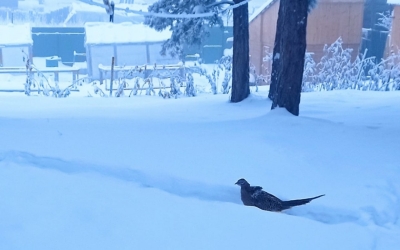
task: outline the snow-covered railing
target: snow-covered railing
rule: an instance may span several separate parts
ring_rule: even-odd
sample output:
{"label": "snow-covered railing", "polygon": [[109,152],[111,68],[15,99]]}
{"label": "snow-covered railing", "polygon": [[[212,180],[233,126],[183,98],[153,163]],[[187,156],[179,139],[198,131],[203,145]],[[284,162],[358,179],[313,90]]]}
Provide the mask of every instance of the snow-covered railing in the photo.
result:
{"label": "snow-covered railing", "polygon": [[[72,81],[78,80],[79,76],[79,68],[73,67],[69,68],[51,67],[47,67],[45,68],[39,68],[41,69],[34,68],[32,69],[32,73],[42,72],[43,73],[53,73],[54,75],[54,81],[58,81],[59,77],[59,73],[72,73]],[[26,68],[24,67],[0,67],[0,74],[26,74]]]}
{"label": "snow-covered railing", "polygon": [[[178,75],[182,77],[183,73],[183,69],[182,65],[176,64],[174,65],[155,65],[151,66],[147,65],[133,66],[114,66],[113,68],[114,74],[114,78],[121,77],[128,77],[132,78],[138,76],[143,78],[147,78],[153,74],[153,76],[162,79],[168,78],[172,75]],[[103,84],[104,80],[110,78],[111,66],[106,66],[101,64],[98,66],[100,75],[100,84]]]}
{"label": "snow-covered railing", "polygon": [[[105,92],[94,83],[95,93],[101,96],[108,96],[104,93],[108,91],[117,97],[125,95],[125,91],[129,91],[129,96],[140,94],[145,91],[146,95],[156,95],[155,90],[159,90],[158,95],[164,98],[177,97],[183,93],[188,96],[195,96],[197,92],[196,88],[195,88],[192,74],[197,73],[201,75],[205,74],[204,70],[197,66],[189,67],[181,64],[165,65],[156,65],[129,66],[114,66],[113,68],[110,66],[99,65],[99,69],[101,77],[100,85],[104,84]],[[113,72],[113,84],[107,84],[106,78],[111,78],[111,72]],[[112,90],[110,91],[110,86],[113,86]],[[169,84],[168,84],[163,81],[169,81]],[[180,91],[182,87],[184,90]]]}

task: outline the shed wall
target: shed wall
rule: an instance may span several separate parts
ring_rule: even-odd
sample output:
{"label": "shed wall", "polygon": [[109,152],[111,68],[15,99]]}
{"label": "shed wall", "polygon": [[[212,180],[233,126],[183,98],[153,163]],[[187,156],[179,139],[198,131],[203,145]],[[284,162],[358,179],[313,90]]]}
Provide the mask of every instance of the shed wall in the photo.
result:
{"label": "shed wall", "polygon": [[325,44],[331,44],[336,41],[340,36],[343,40],[343,47],[353,49],[353,60],[358,56],[358,54],[361,41],[363,20],[364,1],[350,1],[348,2],[322,2],[318,4],[316,9],[310,13],[308,20],[307,35],[307,51],[314,53],[314,60],[319,61],[323,54],[322,50]]}
{"label": "shed wall", "polygon": [[99,64],[107,65],[111,65],[111,59],[114,55],[114,46],[112,45],[97,45],[95,46],[88,46],[87,49],[87,54],[88,72],[91,78],[94,79],[99,79],[100,74],[98,68]]}
{"label": "shed wall", "polygon": [[250,23],[249,28],[250,63],[254,66],[256,71],[259,75],[261,73],[266,74],[265,69],[270,64],[263,61],[267,51],[272,53],[274,45],[279,6],[279,2],[275,2],[277,3],[272,4],[269,8],[259,15]]}
{"label": "shed wall", "polygon": [[87,44],[87,52],[88,74],[93,79],[100,79],[100,74],[98,66],[101,64],[105,66],[110,66],[113,56],[115,59],[115,66],[127,66],[131,67],[133,66],[152,65],[157,64],[159,65],[174,64],[178,63],[178,59],[168,56],[161,56],[160,53],[162,42],[156,43],[142,43],[120,44]]}
{"label": "shed wall", "polygon": [[[363,16],[364,4],[364,0],[320,0],[317,6],[310,14],[308,18],[307,35],[307,51],[313,53],[314,60],[319,61],[323,54],[322,50],[325,44],[331,44],[342,36],[344,48],[353,48],[353,58],[357,57],[361,40]],[[265,49],[272,53],[274,44],[279,6],[279,1],[277,1],[250,22],[249,30],[250,34],[250,61],[255,67],[256,73],[261,74],[270,74],[265,69],[270,70],[270,63],[265,63],[262,59],[266,54]]]}
{"label": "shed wall", "polygon": [[30,50],[29,45],[23,45],[19,46],[11,46],[0,48],[1,49],[2,61],[1,66],[4,67],[24,67],[26,64],[25,59],[26,61],[26,56],[22,51],[26,52],[24,53],[29,53]]}
{"label": "shed wall", "polygon": [[392,27],[389,41],[390,45],[390,49],[396,51],[399,49],[400,49],[400,5],[395,5],[394,7],[393,14],[394,18],[393,19]]}
{"label": "shed wall", "polygon": [[147,63],[147,55],[146,44],[127,44],[125,45],[120,45],[116,46],[116,50],[117,54],[116,55],[117,65],[121,66],[126,65],[143,65]]}

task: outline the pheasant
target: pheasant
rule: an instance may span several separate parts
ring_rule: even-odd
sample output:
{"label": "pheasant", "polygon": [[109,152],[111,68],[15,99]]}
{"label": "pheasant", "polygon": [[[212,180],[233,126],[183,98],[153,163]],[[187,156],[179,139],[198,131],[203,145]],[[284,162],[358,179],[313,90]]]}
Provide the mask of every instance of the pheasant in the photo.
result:
{"label": "pheasant", "polygon": [[243,178],[238,180],[235,184],[241,186],[241,199],[244,205],[249,206],[253,206],[257,207],[262,210],[278,212],[292,207],[306,204],[313,200],[325,195],[320,195],[312,198],[300,199],[295,200],[283,201],[275,196],[265,191],[259,186],[252,186]]}

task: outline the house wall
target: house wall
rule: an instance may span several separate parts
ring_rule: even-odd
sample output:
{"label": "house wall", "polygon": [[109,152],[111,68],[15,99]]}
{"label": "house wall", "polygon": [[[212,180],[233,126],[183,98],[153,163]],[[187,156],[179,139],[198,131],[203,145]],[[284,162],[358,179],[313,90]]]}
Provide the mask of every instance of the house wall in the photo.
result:
{"label": "house wall", "polygon": [[[318,61],[323,55],[322,51],[325,44],[331,44],[341,36],[344,43],[344,47],[353,48],[353,57],[357,57],[361,39],[363,16],[364,0],[319,0],[316,8],[310,14],[308,18],[307,35],[307,51],[313,53],[314,60]],[[260,74],[268,75],[270,70],[270,63],[263,62],[262,58],[266,55],[265,48],[272,53],[274,44],[279,6],[279,1],[277,1],[250,22],[249,28],[250,36],[250,61],[255,67],[256,73]]]}
{"label": "house wall", "polygon": [[255,18],[249,25],[249,44],[250,62],[255,68],[257,74],[264,73],[268,74],[265,69],[269,70],[269,63],[263,62],[263,59],[268,51],[272,53],[274,45],[276,30],[276,26],[278,15],[279,5],[279,1],[272,5],[262,13]]}
{"label": "house wall", "polygon": [[400,5],[395,5],[394,7],[393,14],[394,18],[393,19],[392,27],[390,36],[389,41],[390,50],[388,51],[392,50],[396,52],[399,50],[400,50]]}
{"label": "house wall", "polygon": [[311,12],[308,19],[307,36],[307,51],[314,53],[314,60],[319,61],[323,54],[323,48],[325,44],[331,44],[336,41],[340,36],[343,40],[343,48],[353,48],[353,60],[358,56],[361,40],[363,20],[364,2],[363,0],[354,1],[354,0],[335,2],[331,0],[327,1],[323,1],[321,0],[314,11]]}

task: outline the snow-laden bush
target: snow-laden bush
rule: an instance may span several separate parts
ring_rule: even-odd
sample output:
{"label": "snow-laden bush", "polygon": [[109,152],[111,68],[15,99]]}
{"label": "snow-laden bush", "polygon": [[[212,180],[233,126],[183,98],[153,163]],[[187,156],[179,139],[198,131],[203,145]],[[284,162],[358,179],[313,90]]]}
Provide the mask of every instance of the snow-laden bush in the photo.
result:
{"label": "snow-laden bush", "polygon": [[214,67],[211,74],[208,74],[207,72],[206,77],[208,81],[211,86],[211,90],[214,95],[218,93],[217,88],[217,80],[218,82],[220,72],[216,66],[215,69]]}
{"label": "snow-laden bush", "polygon": [[308,92],[313,90],[315,83],[315,76],[316,64],[312,57],[313,56],[309,53],[306,53],[305,56],[305,62],[303,74],[303,81],[302,79],[303,84],[302,88],[303,92]]}
{"label": "snow-laden bush", "polygon": [[[172,98],[170,97],[178,98],[183,93],[187,96],[197,96],[197,89],[192,75],[196,73],[204,76],[205,73],[202,69],[196,66],[192,67],[187,67],[183,65],[165,66],[161,66],[154,64],[151,70],[147,66],[128,68],[125,70],[118,71],[118,78],[112,82],[118,86],[112,96],[119,97],[125,96],[125,91],[129,90],[129,97],[142,94],[142,90],[147,95],[156,95],[156,89],[159,89],[158,95],[164,98]],[[95,83],[93,83],[95,94],[99,94],[104,97],[108,96],[98,90],[101,88]],[[169,85],[164,83],[165,80],[169,81]]]}
{"label": "snow-laden bush", "polygon": [[376,64],[375,64],[373,60],[369,60],[367,65],[369,69],[368,71],[367,78],[364,83],[362,87],[363,90],[377,90],[381,91],[400,90],[400,51],[397,51],[397,53],[391,52],[391,55],[387,58]]}
{"label": "snow-laden bush", "polygon": [[[42,72],[31,63],[30,59],[26,59],[26,80],[24,86],[24,91],[27,96],[30,96],[35,87],[39,95],[41,94],[45,96],[49,96],[59,98],[68,97],[72,90],[76,90],[78,85],[81,84],[82,79],[75,80],[68,86],[64,89],[60,88],[59,83],[56,81],[52,84]],[[36,73],[35,75],[34,70]]]}
{"label": "snow-laden bush", "polygon": [[[232,56],[228,55],[227,56],[223,56],[221,59],[217,60],[215,65],[212,69],[212,73],[211,74],[206,71],[208,70],[204,68],[204,73],[203,73],[207,79],[211,87],[211,90],[213,94],[217,94],[219,91],[219,84],[221,87],[220,92],[224,94],[228,94],[231,88],[232,82]],[[221,83],[220,75],[223,74],[224,76]]]}
{"label": "snow-laden bush", "polygon": [[128,83],[124,80],[126,79],[118,79],[117,84],[117,90],[115,94],[116,97],[119,97],[124,96],[124,90],[128,85]]}
{"label": "snow-laden bush", "polygon": [[139,79],[139,77],[135,77],[134,84],[134,85],[129,95],[130,98],[131,96],[132,95],[137,95],[138,92],[140,88]]}
{"label": "snow-laden bush", "polygon": [[[316,74],[316,80],[318,84],[321,84],[321,87],[326,90],[341,89],[347,89],[352,85],[353,81],[357,81],[357,77],[356,65],[351,62],[351,57],[352,49],[348,48],[344,49],[342,46],[343,41],[340,37],[339,39],[329,46],[325,45],[323,50],[324,54],[320,62],[315,65],[316,69],[314,71]],[[312,63],[307,66],[311,67]]]}
{"label": "snow-laden bush", "polygon": [[179,77],[171,77],[170,80],[170,92],[172,97],[177,98],[182,94],[180,87],[182,87],[182,82],[181,82]]}
{"label": "snow-laden bush", "polygon": [[358,56],[355,61],[351,60],[352,49],[342,47],[344,41],[340,38],[330,45],[325,45],[323,50],[324,54],[319,63],[317,63],[313,60],[312,55],[307,53],[305,59],[302,91],[313,91],[346,89],[367,90],[379,90],[383,91],[396,90],[400,90],[400,50],[396,53],[392,52],[390,56],[378,63],[375,62],[375,58],[365,58],[366,52],[362,55]]}
{"label": "snow-laden bush", "polygon": [[186,84],[185,93],[186,96],[193,97],[197,95],[197,91],[194,84],[194,79],[192,74],[190,73],[188,73],[187,76]]}

